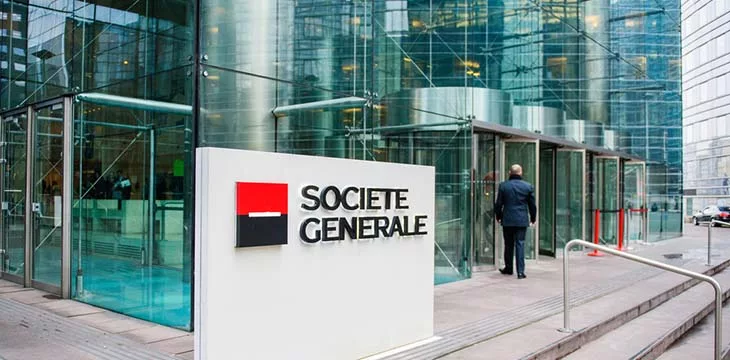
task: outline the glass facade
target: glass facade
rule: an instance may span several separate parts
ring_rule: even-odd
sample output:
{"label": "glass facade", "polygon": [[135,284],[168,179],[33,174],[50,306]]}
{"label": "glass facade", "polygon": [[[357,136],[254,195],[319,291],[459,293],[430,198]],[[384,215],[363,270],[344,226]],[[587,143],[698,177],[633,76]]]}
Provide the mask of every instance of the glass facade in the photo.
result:
{"label": "glass facade", "polygon": [[[33,151],[29,159],[33,164],[31,194],[13,193],[13,214],[22,214],[24,195],[31,196],[39,211],[32,224],[33,281],[60,286],[61,280],[62,194],[63,177],[73,177],[72,216],[72,298],[141,318],[185,329],[191,329],[191,278],[192,154],[194,138],[192,132],[192,111],[183,114],[161,108],[137,109],[78,100],[73,107],[73,173],[62,173],[63,108],[37,108],[34,116],[31,139]],[[69,93],[91,93],[193,106],[193,66],[194,14],[192,1],[6,1],[0,6],[0,107],[7,109],[35,103]],[[4,222],[5,229],[12,229],[7,245],[14,249],[6,270],[23,274],[23,217],[17,215]],[[23,189],[23,173],[16,170],[25,166],[25,159],[17,159],[6,171],[6,189]],[[6,138],[17,138],[9,156],[26,155],[16,150],[26,143],[19,132],[27,129],[20,120],[18,130],[4,126]]]}
{"label": "glass facade", "polygon": [[721,26],[730,19],[730,2],[719,0],[700,2],[683,1],[682,33],[683,53],[683,92],[684,160],[684,174],[685,216],[688,221],[695,215],[713,205],[730,205],[730,110],[727,99],[730,92],[730,66],[727,61],[730,50],[730,34]]}
{"label": "glass facade", "polygon": [[[682,231],[673,203],[681,196],[681,113],[679,59],[678,1],[665,0],[441,0],[360,0],[350,1],[304,0],[26,1],[0,1],[0,108],[15,109],[64,94],[73,94],[73,173],[52,175],[49,188],[30,191],[53,199],[55,176],[73,177],[72,210],[72,296],[76,299],[163,324],[190,330],[193,150],[197,145],[427,165],[436,167],[436,210],[435,283],[465,279],[478,267],[499,265],[501,234],[492,217],[496,187],[512,163],[522,163],[527,179],[536,185],[541,219],[528,235],[527,256],[551,256],[568,240],[590,234],[593,209],[616,210],[623,193],[625,160],[646,161],[646,196],[650,202],[650,240],[676,236]],[[13,229],[3,242],[23,259],[23,207],[12,217],[4,215],[3,229]],[[37,141],[40,152],[53,150],[52,127]],[[27,130],[9,119],[2,132],[7,139]],[[605,238],[615,238],[614,217],[603,221]],[[6,188],[26,179],[14,174],[2,177]],[[13,258],[1,269],[7,273],[24,265]],[[5,196],[8,203],[23,204],[23,192]],[[34,119],[59,119],[59,115],[37,113]],[[19,156],[11,145],[3,150],[8,158]],[[609,191],[616,205],[607,205],[605,191]],[[23,167],[25,157],[7,163]],[[613,155],[612,165],[602,163]]]}

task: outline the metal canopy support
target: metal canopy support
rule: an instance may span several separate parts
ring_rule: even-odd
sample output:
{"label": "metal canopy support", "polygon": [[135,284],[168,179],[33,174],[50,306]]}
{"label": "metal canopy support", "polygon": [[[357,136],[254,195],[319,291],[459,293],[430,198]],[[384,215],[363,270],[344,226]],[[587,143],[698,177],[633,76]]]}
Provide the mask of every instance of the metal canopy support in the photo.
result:
{"label": "metal canopy support", "polygon": [[170,113],[184,115],[193,115],[193,109],[191,105],[173,103],[127,97],[98,93],[85,93],[76,95],[76,99],[88,103],[113,107],[118,107],[148,111]]}
{"label": "metal canopy support", "polygon": [[326,100],[305,103],[275,107],[272,111],[273,117],[282,117],[294,112],[301,111],[328,109],[340,109],[358,107],[362,107],[367,103],[367,99],[353,96],[354,97],[349,97]]}
{"label": "metal canopy support", "polygon": [[143,261],[147,266],[151,266],[153,262],[153,256],[155,227],[155,168],[156,166],[155,162],[156,152],[156,134],[154,129],[149,130],[150,154],[150,167],[149,172],[148,195],[149,196],[148,203],[148,237],[145,256]]}

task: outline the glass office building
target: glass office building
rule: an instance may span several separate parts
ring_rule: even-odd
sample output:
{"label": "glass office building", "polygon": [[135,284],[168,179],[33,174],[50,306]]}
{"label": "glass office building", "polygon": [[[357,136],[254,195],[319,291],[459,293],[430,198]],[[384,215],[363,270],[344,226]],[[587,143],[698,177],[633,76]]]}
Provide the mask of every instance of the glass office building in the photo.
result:
{"label": "glass office building", "polygon": [[687,221],[699,211],[711,210],[712,205],[726,206],[730,205],[730,109],[727,98],[730,93],[730,48],[729,44],[730,36],[724,26],[730,19],[730,2],[719,0],[698,2],[683,1],[683,18],[682,39],[683,47],[684,141],[684,155],[685,161],[684,174],[685,214]]}
{"label": "glass office building", "polygon": [[625,216],[624,236],[631,241],[656,241],[681,234],[681,131],[679,3],[671,0],[412,0],[234,0],[0,1],[0,102],[2,122],[2,277],[133,316],[191,330],[192,233],[194,148],[206,146],[428,165],[436,167],[436,210],[435,283],[454,281],[500,265],[501,235],[492,210],[497,186],[512,163],[523,164],[526,179],[536,185],[540,221],[528,233],[528,258],[553,257],[569,239],[598,237],[603,244],[618,243],[620,216]]}

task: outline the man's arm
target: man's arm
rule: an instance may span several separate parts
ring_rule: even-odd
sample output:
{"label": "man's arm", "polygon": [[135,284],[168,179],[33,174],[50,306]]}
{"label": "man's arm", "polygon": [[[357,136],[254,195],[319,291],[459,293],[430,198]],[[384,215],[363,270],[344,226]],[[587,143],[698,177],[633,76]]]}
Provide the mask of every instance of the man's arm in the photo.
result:
{"label": "man's arm", "polygon": [[501,222],[503,215],[503,205],[504,205],[503,201],[504,201],[503,197],[502,184],[500,184],[498,189],[498,193],[496,201],[494,211],[495,209],[495,216],[498,222]]}
{"label": "man's arm", "polygon": [[530,185],[530,192],[528,198],[528,204],[530,216],[530,220],[531,224],[536,222],[537,210],[535,203],[534,187]]}

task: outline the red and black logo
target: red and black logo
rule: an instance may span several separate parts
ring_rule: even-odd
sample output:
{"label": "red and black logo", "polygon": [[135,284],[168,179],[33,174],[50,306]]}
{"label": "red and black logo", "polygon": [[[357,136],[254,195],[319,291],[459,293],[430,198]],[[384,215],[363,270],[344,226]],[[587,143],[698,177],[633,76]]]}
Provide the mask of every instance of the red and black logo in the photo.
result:
{"label": "red and black logo", "polygon": [[274,245],[286,245],[288,233],[287,229],[288,197],[288,184],[236,182],[236,204],[237,224],[236,247],[248,247]]}

